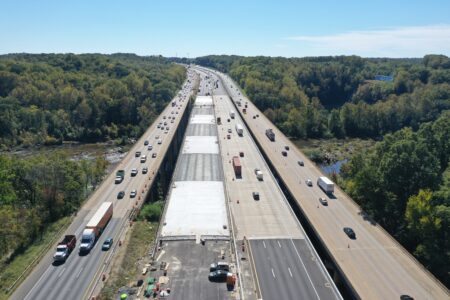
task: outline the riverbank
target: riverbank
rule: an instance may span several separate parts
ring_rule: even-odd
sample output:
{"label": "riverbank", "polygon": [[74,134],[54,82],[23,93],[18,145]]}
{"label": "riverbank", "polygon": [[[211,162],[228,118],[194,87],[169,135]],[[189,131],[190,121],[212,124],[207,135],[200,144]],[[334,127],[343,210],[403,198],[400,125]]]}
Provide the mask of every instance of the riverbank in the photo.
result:
{"label": "riverbank", "polygon": [[358,139],[309,139],[307,140],[294,140],[295,145],[301,150],[326,173],[329,174],[334,173],[339,174],[341,166],[353,157],[353,155],[362,151],[366,151],[372,147],[376,142],[375,140],[367,139],[368,140]]}

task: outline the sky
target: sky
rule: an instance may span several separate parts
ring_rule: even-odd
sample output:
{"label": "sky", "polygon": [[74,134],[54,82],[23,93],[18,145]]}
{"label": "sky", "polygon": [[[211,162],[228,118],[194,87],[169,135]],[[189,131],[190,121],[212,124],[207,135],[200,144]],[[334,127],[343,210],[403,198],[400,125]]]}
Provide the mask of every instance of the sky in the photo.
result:
{"label": "sky", "polygon": [[199,1],[163,0],[129,0],[125,1],[83,0],[64,1],[48,0],[0,0],[0,54],[24,52],[31,53],[135,53],[139,55],[156,55],[186,57],[195,57],[213,54],[230,54],[252,56],[256,55],[294,57],[334,55],[357,55],[365,57],[421,57],[427,54],[442,54],[450,56],[450,0],[366,0],[308,0],[280,0],[276,1],[256,0]]}

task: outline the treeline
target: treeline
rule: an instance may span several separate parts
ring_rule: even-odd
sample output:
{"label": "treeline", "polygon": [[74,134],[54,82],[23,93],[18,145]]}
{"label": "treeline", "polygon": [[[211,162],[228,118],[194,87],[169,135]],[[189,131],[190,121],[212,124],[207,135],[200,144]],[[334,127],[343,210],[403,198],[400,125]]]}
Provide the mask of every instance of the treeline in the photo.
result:
{"label": "treeline", "polygon": [[0,155],[0,219],[2,223],[0,230],[0,261],[7,257],[12,258],[16,254],[21,252],[43,233],[47,226],[63,217],[71,214],[77,210],[89,191],[95,188],[102,180],[107,164],[106,160],[100,157],[92,161],[84,160],[75,162],[60,152],[52,155],[21,158],[5,155]]}
{"label": "treeline", "polygon": [[450,276],[448,269],[450,257],[450,192],[450,110],[442,114],[436,121],[422,124],[416,133],[409,128],[405,128],[393,134],[386,135],[382,141],[377,143],[372,151],[355,155],[341,170],[345,189],[358,204],[384,228],[394,236],[446,285],[450,286]]}
{"label": "treeline", "polygon": [[103,140],[139,136],[175,94],[186,77],[184,68],[161,57],[141,57],[130,54],[103,55],[97,54],[76,55],[72,54],[44,54],[40,55],[22,54],[0,56],[0,150],[17,145],[29,146],[36,144],[56,144],[66,140],[93,142]]}
{"label": "treeline", "polygon": [[[247,96],[280,128],[288,135],[295,138],[359,137],[366,138],[378,138],[389,132],[394,132],[406,126],[417,129],[421,123],[435,120],[442,111],[450,108],[450,59],[442,55],[429,55],[421,59],[366,59],[354,56],[299,58],[240,57],[236,56],[210,56],[197,58],[194,63],[215,68],[228,73],[244,90]],[[372,80],[377,75],[394,75],[394,80],[390,82]]]}

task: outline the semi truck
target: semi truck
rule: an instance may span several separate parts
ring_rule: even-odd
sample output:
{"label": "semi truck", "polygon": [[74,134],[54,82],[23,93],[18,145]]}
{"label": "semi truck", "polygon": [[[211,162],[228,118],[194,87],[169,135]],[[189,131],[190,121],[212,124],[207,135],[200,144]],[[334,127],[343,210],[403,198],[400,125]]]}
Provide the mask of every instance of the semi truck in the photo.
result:
{"label": "semi truck", "polygon": [[240,160],[238,156],[234,156],[232,159],[232,163],[235,174],[238,177],[240,177],[242,173],[241,172],[241,165]]}
{"label": "semi truck", "polygon": [[102,233],[112,217],[113,213],[113,202],[104,202],[99,208],[87,224],[82,234],[82,238],[81,243],[79,249],[80,254],[84,254],[89,252],[93,247],[98,238]]}
{"label": "semi truck", "polygon": [[76,245],[76,236],[74,235],[65,235],[64,239],[57,245],[56,252],[53,256],[54,263],[55,262],[65,262]]}
{"label": "semi truck", "polygon": [[240,124],[236,124],[235,129],[236,127],[236,131],[239,136],[242,136],[243,134],[243,126]]}
{"label": "semi truck", "polygon": [[275,141],[275,135],[273,131],[271,130],[273,129],[267,129],[266,131],[266,135],[269,139],[271,141]]}
{"label": "semi truck", "polygon": [[125,171],[123,170],[118,170],[116,173],[115,183],[118,184],[122,182],[124,178],[125,174]]}
{"label": "semi truck", "polygon": [[235,112],[234,111],[230,111],[230,118],[233,119],[235,118]]}
{"label": "semi truck", "polygon": [[317,184],[325,193],[330,194],[334,192],[334,183],[329,179],[326,177],[322,176],[318,178],[317,183]]}

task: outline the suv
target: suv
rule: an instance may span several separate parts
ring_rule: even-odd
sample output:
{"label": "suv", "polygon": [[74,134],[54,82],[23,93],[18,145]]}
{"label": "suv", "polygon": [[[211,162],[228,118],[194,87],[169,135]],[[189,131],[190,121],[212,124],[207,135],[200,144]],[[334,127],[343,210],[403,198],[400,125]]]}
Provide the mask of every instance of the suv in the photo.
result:
{"label": "suv", "polygon": [[350,239],[356,239],[356,235],[352,228],[348,227],[344,227],[343,230],[347,235]]}

